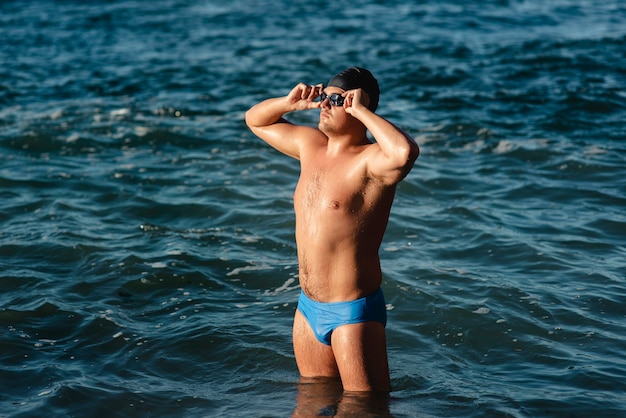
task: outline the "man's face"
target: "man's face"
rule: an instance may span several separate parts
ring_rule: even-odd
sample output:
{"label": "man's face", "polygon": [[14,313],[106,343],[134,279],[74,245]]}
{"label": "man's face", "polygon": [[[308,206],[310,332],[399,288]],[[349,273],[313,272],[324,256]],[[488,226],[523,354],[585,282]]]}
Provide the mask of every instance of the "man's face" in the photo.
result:
{"label": "man's face", "polygon": [[334,94],[341,95],[345,91],[338,87],[330,86],[324,89],[323,93],[328,96],[321,102],[320,111],[320,116],[319,129],[325,133],[336,133],[345,123],[348,116],[343,106],[337,106],[330,102]]}

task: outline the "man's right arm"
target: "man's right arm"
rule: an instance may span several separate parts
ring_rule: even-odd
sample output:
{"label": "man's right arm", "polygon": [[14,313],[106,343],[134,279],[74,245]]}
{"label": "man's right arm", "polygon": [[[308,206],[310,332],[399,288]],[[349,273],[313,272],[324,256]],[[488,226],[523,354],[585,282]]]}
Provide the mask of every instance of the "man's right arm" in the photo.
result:
{"label": "man's right arm", "polygon": [[246,113],[246,123],[253,133],[279,151],[291,157],[299,159],[300,151],[299,138],[306,137],[306,131],[314,128],[300,126],[292,124],[283,118],[284,114],[294,111],[319,108],[319,102],[312,101],[321,93],[322,85],[312,86],[301,83],[292,89],[287,96],[268,99],[250,108]]}

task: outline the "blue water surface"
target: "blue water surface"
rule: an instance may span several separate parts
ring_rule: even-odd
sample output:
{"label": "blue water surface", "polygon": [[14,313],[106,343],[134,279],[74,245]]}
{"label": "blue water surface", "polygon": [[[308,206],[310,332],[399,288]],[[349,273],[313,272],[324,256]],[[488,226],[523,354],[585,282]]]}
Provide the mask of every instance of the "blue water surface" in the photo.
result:
{"label": "blue water surface", "polygon": [[[400,2],[391,0],[283,1],[116,0],[100,2],[36,0],[0,2],[0,415],[10,417],[386,416],[405,417],[618,417],[626,415],[626,144],[626,4],[617,0],[517,0]],[[410,175],[400,184],[381,252],[389,319],[387,333],[393,392],[387,397],[344,395],[334,382],[300,382],[291,347],[291,326],[299,289],[293,230],[292,196],[299,164],[264,145],[244,126],[244,111],[262,99],[286,94],[297,82],[319,83],[352,64],[367,67],[377,76],[382,90],[379,113],[404,129],[419,142],[422,153]],[[317,111],[289,115],[296,123],[317,124]]]}

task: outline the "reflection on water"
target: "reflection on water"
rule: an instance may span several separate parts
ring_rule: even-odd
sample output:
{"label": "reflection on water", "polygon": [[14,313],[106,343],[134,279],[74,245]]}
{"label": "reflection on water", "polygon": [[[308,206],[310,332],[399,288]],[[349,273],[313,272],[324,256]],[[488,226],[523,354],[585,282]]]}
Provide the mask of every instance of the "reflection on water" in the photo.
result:
{"label": "reflection on water", "polygon": [[297,404],[292,417],[309,417],[322,416],[345,417],[391,417],[389,406],[389,393],[366,393],[344,392],[341,383],[338,379],[324,378],[301,378],[298,385]]}

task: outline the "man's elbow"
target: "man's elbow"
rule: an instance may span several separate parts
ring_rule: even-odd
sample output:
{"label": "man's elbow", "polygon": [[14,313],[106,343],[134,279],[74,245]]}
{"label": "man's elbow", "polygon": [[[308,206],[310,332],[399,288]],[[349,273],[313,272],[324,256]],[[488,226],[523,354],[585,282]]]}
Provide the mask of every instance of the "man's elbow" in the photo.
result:
{"label": "man's elbow", "polygon": [[419,156],[420,152],[420,148],[416,142],[409,134],[402,130],[399,130],[404,137],[405,141],[405,145],[402,150],[402,156],[401,160],[407,163],[408,166],[412,167],[413,163],[416,161]]}
{"label": "man's elbow", "polygon": [[419,145],[413,140],[411,139],[409,142],[410,146],[409,157],[409,161],[410,161],[412,165],[417,159],[419,157],[420,151]]}
{"label": "man's elbow", "polygon": [[398,160],[403,166],[411,168],[419,156],[420,150],[418,144],[411,138],[407,137],[407,142],[405,147],[403,147],[399,154]]}
{"label": "man's elbow", "polygon": [[254,114],[253,109],[249,109],[245,114],[245,122],[247,126],[251,129],[255,127],[256,125],[254,122]]}

